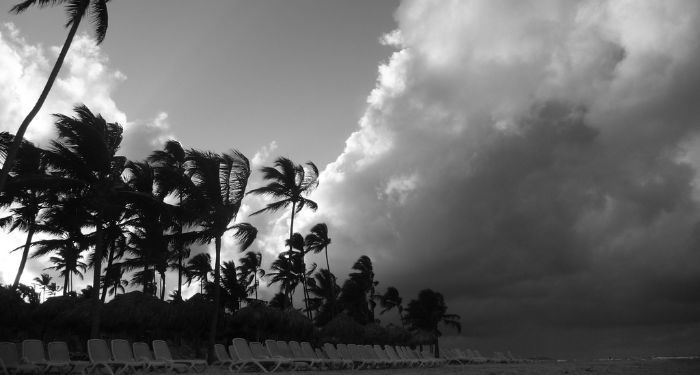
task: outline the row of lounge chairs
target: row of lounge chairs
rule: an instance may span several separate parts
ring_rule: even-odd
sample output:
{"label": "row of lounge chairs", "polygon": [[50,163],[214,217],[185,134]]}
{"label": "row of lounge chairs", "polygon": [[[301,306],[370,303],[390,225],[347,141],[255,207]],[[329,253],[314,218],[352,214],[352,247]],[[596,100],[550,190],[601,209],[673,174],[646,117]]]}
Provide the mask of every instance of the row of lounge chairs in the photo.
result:
{"label": "row of lounge chairs", "polygon": [[97,339],[88,340],[88,361],[71,360],[67,344],[63,342],[50,342],[45,353],[43,342],[39,340],[23,340],[21,359],[16,344],[9,342],[0,342],[0,375],[14,375],[19,373],[46,374],[53,372],[61,374],[78,373],[86,375],[96,372],[112,375],[132,374],[156,371],[179,373],[201,373],[208,370],[271,372],[277,371],[351,369],[372,369],[414,367],[434,367],[444,365],[448,361],[436,358],[428,352],[415,351],[405,346],[391,346],[343,344],[334,345],[327,342],[322,348],[314,348],[307,342],[267,340],[263,343],[236,338],[228,348],[221,344],[215,345],[215,359],[210,365],[204,360],[174,359],[166,342],[161,340],[154,340],[152,344],[153,350],[144,341],[131,344],[125,340],[112,340],[109,346],[105,340]]}
{"label": "row of lounge chairs", "polygon": [[466,349],[463,351],[457,348],[453,348],[449,349],[445,349],[442,354],[448,364],[453,365],[475,364],[488,363],[520,363],[527,362],[527,360],[515,358],[510,351],[506,352],[505,354],[501,352],[494,352],[493,357],[485,357],[477,350]]}

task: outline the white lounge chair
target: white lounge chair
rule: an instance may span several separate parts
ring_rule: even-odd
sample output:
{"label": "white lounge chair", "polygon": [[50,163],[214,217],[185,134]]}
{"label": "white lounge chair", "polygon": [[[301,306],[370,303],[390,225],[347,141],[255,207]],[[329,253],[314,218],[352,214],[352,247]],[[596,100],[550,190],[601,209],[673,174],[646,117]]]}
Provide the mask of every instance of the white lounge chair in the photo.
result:
{"label": "white lounge chair", "polygon": [[89,339],[87,343],[88,354],[90,363],[84,371],[85,374],[89,374],[100,369],[104,369],[111,375],[118,375],[128,371],[136,372],[136,368],[126,362],[116,361],[113,359],[112,354],[106,341],[101,339]]}
{"label": "white lounge chair", "polygon": [[45,354],[43,342],[40,340],[30,339],[22,341],[22,361],[25,363],[39,366],[42,372],[46,373],[54,370],[60,372],[66,372],[72,369],[72,366],[67,362],[55,362],[48,360]]}
{"label": "white lounge chair", "polygon": [[41,367],[31,364],[21,362],[16,344],[12,342],[0,342],[0,370],[2,370],[5,375],[12,375],[22,373],[28,373],[37,374],[41,372]]}
{"label": "white lounge chair", "polygon": [[49,361],[56,363],[68,363],[70,366],[66,372],[71,373],[77,372],[84,373],[90,363],[89,361],[75,360],[71,360],[68,346],[66,342],[60,341],[48,342],[47,348]]}
{"label": "white lounge chair", "polygon": [[157,370],[160,369],[171,372],[187,372],[189,366],[182,364],[177,364],[170,362],[156,360],[148,344],[144,342],[134,342],[132,345],[133,353],[134,357],[138,360],[148,363],[151,369]]}
{"label": "white lounge chair", "polygon": [[278,370],[284,361],[280,358],[274,358],[268,357],[266,358],[260,354],[256,355],[252,352],[252,347],[256,348],[256,351],[259,351],[258,345],[262,348],[262,344],[258,343],[251,347],[245,339],[241,338],[233,338],[233,347],[238,361],[235,369],[239,372],[252,366],[254,369],[258,369],[263,372],[273,372]]}
{"label": "white lounge chair", "polygon": [[156,360],[171,363],[175,365],[178,364],[186,365],[188,367],[188,371],[192,370],[190,371],[201,373],[206,370],[208,366],[206,360],[196,359],[174,359],[166,342],[162,340],[154,340],[152,341],[154,355]]}

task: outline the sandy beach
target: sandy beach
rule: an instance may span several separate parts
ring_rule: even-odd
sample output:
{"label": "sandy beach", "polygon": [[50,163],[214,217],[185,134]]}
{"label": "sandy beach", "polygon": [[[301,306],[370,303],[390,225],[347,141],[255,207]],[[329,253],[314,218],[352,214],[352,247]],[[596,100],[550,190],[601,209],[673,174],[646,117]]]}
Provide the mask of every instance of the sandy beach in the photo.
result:
{"label": "sandy beach", "polygon": [[[446,366],[439,368],[432,368],[384,370],[364,370],[359,373],[370,375],[390,374],[413,375],[430,375],[447,374],[470,375],[554,375],[558,374],[625,375],[693,375],[700,374],[700,360],[641,360],[639,361],[608,361],[572,362],[557,363],[553,362],[546,362],[522,364],[491,364],[452,366]],[[315,374],[344,373],[358,373],[350,370],[340,371],[306,372]]]}

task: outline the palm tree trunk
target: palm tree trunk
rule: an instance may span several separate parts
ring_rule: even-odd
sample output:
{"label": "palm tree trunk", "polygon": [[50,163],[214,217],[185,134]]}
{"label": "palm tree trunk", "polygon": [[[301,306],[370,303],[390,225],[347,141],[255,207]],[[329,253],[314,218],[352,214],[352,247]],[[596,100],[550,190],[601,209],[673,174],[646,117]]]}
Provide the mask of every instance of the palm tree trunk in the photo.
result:
{"label": "palm tree trunk", "polygon": [[105,278],[105,282],[102,289],[101,302],[103,303],[105,302],[108,286],[109,285],[107,276],[111,270],[112,265],[113,261],[114,251],[114,246],[111,246],[109,250],[108,263],[106,269]]}
{"label": "palm tree trunk", "polygon": [[142,289],[143,294],[146,294],[147,290],[148,280],[148,276],[149,268],[147,264],[144,266],[144,270],[143,283],[143,291]]}
{"label": "palm tree trunk", "polygon": [[2,170],[0,170],[0,192],[4,191],[4,186],[10,171],[14,165],[20,145],[28,127],[31,122],[43,105],[54,82],[60,70],[81,21],[84,8],[78,16],[71,20],[72,24],[67,37],[46,83],[36,103],[19,127],[7,154]]}
{"label": "palm tree trunk", "polygon": [[94,339],[99,338],[100,316],[101,301],[99,297],[101,269],[102,255],[104,246],[102,222],[98,220],[96,224],[96,240],[93,267],[94,268],[93,277],[92,304],[92,311],[91,332],[90,337]]}
{"label": "palm tree trunk", "polygon": [[164,301],[165,293],[165,273],[161,272],[160,271],[161,279],[161,289],[160,298],[163,302]]}
{"label": "palm tree trunk", "polygon": [[220,298],[220,259],[221,241],[221,237],[216,237],[215,242],[215,253],[214,276],[214,304],[209,335],[208,350],[209,354],[208,358],[215,358],[214,353],[214,348],[216,337],[218,321]]}
{"label": "palm tree trunk", "polygon": [[70,271],[66,272],[65,277],[63,291],[63,296],[67,296],[66,295],[68,291],[69,283]]}
{"label": "palm tree trunk", "polygon": [[27,237],[23,251],[22,256],[17,274],[12,287],[13,290],[16,290],[19,284],[20,279],[22,275],[27,259],[29,250],[31,246],[31,242],[35,229],[33,224],[31,224],[27,233]]}

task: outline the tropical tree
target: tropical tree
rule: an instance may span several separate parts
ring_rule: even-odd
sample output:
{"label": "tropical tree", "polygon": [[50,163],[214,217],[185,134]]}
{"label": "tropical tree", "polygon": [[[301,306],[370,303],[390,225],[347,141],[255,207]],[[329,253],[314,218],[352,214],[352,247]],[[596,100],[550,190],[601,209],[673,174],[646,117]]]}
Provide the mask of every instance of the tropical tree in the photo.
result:
{"label": "tropical tree", "polygon": [[93,281],[91,327],[91,337],[97,337],[99,333],[100,313],[100,300],[99,296],[101,276],[101,264],[105,248],[105,219],[117,216],[114,212],[120,212],[128,200],[137,198],[128,189],[120,178],[126,161],[124,157],[116,155],[122,139],[122,127],[115,123],[108,123],[102,116],[93,114],[85,105],[75,106],[76,118],[63,115],[56,115],[57,139],[52,142],[45,155],[54,178],[65,186],[66,192],[61,199],[79,201],[87,213],[83,227],[94,228]]}
{"label": "tropical tree", "polygon": [[87,265],[81,261],[82,255],[73,247],[61,247],[58,251],[55,256],[51,256],[48,260],[55,265],[45,268],[57,270],[60,276],[64,277],[63,295],[73,290],[72,276],[77,275],[82,280],[84,277],[84,273],[87,269]]}
{"label": "tropical tree", "polygon": [[[304,197],[312,192],[318,185],[318,169],[315,164],[309,161],[305,166],[293,163],[290,159],[283,157],[279,157],[272,167],[263,167],[261,170],[263,174],[263,178],[267,181],[267,185],[252,190],[248,193],[265,196],[275,199],[277,201],[267,204],[266,207],[255,212],[250,216],[265,212],[275,212],[291,205],[291,215],[289,236],[288,243],[290,252],[292,252],[292,240],[295,214],[300,212],[304,207],[308,206],[311,210],[315,211],[318,206],[314,201]],[[304,294],[307,295],[305,280],[304,282]],[[303,254],[301,260],[303,264]],[[307,305],[305,310],[309,310]]]}
{"label": "tropical tree", "polygon": [[395,308],[397,310],[402,326],[405,326],[404,322],[403,311],[402,299],[398,291],[395,287],[389,286],[383,295],[378,295],[379,303],[383,310],[379,314],[383,314],[388,311]]}
{"label": "tropical tree", "polygon": [[21,146],[19,162],[15,164],[11,172],[12,181],[0,197],[0,208],[10,207],[10,215],[0,218],[0,227],[5,228],[9,227],[10,232],[16,229],[26,232],[26,237],[18,270],[11,289],[16,289],[23,273],[26,263],[34,234],[40,229],[39,217],[43,208],[49,206],[47,189],[43,185],[46,181],[46,165],[43,159],[43,151],[29,142],[24,141]]}
{"label": "tropical tree", "polygon": [[308,280],[309,294],[315,296],[310,298],[309,304],[311,309],[317,312],[315,319],[318,325],[322,326],[332,320],[335,315],[335,303],[341,291],[340,287],[336,284],[334,275],[327,269],[320,269],[313,277]]}
{"label": "tropical tree", "polygon": [[247,294],[245,285],[240,283],[236,265],[234,261],[227,261],[222,263],[221,272],[221,283],[222,293],[223,295],[221,299],[222,305],[232,311],[237,311],[240,307],[240,301],[246,298]]}
{"label": "tropical tree", "polygon": [[265,277],[265,270],[261,268],[262,256],[261,252],[254,252],[250,251],[245,254],[245,256],[239,259],[240,266],[236,267],[239,273],[239,283],[246,288],[246,295],[254,294],[257,301],[258,296],[257,292],[259,284],[259,277]]}
{"label": "tropical tree", "polygon": [[104,41],[108,26],[108,20],[107,3],[111,0],[25,0],[18,3],[11,8],[10,13],[20,14],[33,6],[44,7],[64,4],[68,19],[65,27],[70,27],[67,37],[45,85],[37,101],[19,127],[12,143],[7,152],[4,164],[0,173],[0,192],[4,190],[7,178],[14,165],[24,135],[29,125],[43,105],[59,72],[82,19],[89,14],[98,45]]}
{"label": "tropical tree", "polygon": [[218,154],[191,149],[186,152],[185,172],[190,178],[194,188],[186,203],[190,212],[197,212],[191,223],[199,229],[183,234],[183,239],[186,244],[196,243],[205,244],[215,241],[214,284],[216,288],[214,294],[214,306],[217,306],[212,313],[211,326],[209,336],[209,353],[213,355],[220,304],[221,260],[221,251],[222,237],[227,231],[232,230],[235,238],[239,240],[242,252],[248,248],[256,238],[257,229],[249,223],[242,223],[232,224],[236,219],[244,197],[250,172],[249,160],[242,154],[235,150],[228,153]]}
{"label": "tropical tree", "polygon": [[194,279],[200,281],[200,293],[203,293],[205,284],[208,283],[208,276],[212,271],[210,254],[206,253],[201,253],[190,258],[186,267],[186,278],[188,287]]}
{"label": "tropical tree", "polygon": [[175,262],[170,266],[178,271],[178,284],[177,291],[178,295],[182,296],[182,286],[185,267],[183,263],[190,255],[190,248],[183,245],[182,239],[184,216],[187,213],[182,210],[184,200],[193,187],[191,179],[187,176],[184,167],[186,154],[180,143],[171,139],[165,143],[163,150],[154,151],[147,160],[155,171],[155,194],[162,201],[171,194],[178,198],[178,209],[173,209],[174,233],[170,242],[173,247],[170,258]]}
{"label": "tropical tree", "polygon": [[105,274],[103,278],[103,285],[105,285],[109,288],[107,290],[110,295],[116,296],[120,290],[123,293],[125,293],[126,288],[129,284],[128,280],[124,279],[125,268],[122,263],[113,263],[112,265],[107,267]]}
{"label": "tropical tree", "polygon": [[352,268],[355,272],[351,273],[343,285],[339,302],[348,315],[361,324],[365,324],[374,322],[375,292],[375,288],[378,283],[374,278],[373,266],[370,258],[363,254],[354,264]]}
{"label": "tropical tree", "polygon": [[305,238],[305,245],[308,251],[312,251],[316,254],[322,252],[320,251],[325,251],[325,255],[327,264],[327,269],[330,271],[328,256],[328,245],[331,244],[331,239],[328,235],[328,226],[324,223],[318,223],[312,227],[309,234]]}
{"label": "tropical tree", "polygon": [[418,299],[410,301],[406,309],[406,313],[405,318],[410,330],[417,331],[423,331],[432,335],[436,349],[436,356],[439,356],[438,337],[442,334],[438,327],[441,323],[455,328],[461,333],[460,315],[454,314],[448,314],[443,295],[430,289],[424,289],[419,292]]}
{"label": "tropical tree", "polygon": [[51,283],[53,278],[47,273],[43,273],[39,276],[34,278],[33,281],[40,287],[42,291],[41,293],[40,300],[44,297],[45,294],[47,289]]}

